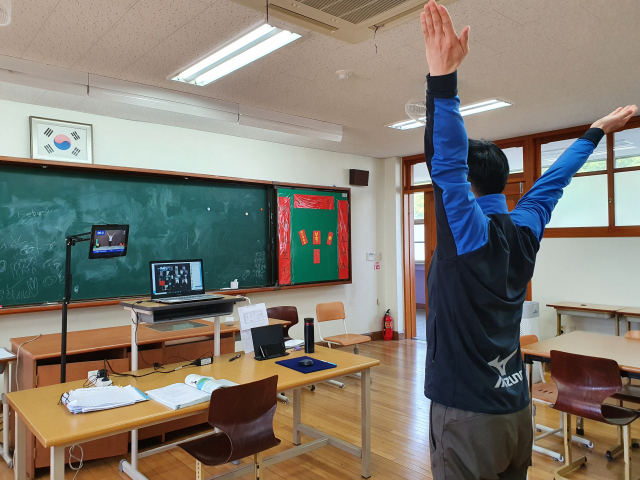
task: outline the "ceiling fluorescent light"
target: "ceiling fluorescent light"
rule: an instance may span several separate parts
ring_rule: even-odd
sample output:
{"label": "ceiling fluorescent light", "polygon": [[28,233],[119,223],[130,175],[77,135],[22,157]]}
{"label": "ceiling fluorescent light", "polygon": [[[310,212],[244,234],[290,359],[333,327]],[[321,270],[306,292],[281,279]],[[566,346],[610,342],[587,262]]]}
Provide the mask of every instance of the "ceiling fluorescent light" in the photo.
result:
{"label": "ceiling fluorescent light", "polygon": [[90,74],[88,96],[95,99],[112,101],[178,113],[234,123],[238,123],[238,104],[209,98],[136,83],[109,78]]}
{"label": "ceiling fluorescent light", "polygon": [[342,127],[341,125],[272,111],[255,107],[240,105],[239,110],[240,114],[239,123],[241,125],[270,130],[313,138],[321,139],[338,142],[342,141]]}
{"label": "ceiling fluorescent light", "polygon": [[425,124],[411,119],[407,120],[388,125],[386,125],[390,128],[401,130],[407,130],[422,127],[426,126],[425,125]]}
{"label": "ceiling fluorescent light", "polygon": [[267,24],[263,24],[229,43],[206,57],[172,78],[173,80],[200,86],[205,86],[290,43],[302,36]]}
{"label": "ceiling fluorescent light", "polygon": [[492,110],[505,107],[512,106],[513,104],[495,99],[477,103],[460,107],[459,111],[460,111],[461,116],[465,116]]}

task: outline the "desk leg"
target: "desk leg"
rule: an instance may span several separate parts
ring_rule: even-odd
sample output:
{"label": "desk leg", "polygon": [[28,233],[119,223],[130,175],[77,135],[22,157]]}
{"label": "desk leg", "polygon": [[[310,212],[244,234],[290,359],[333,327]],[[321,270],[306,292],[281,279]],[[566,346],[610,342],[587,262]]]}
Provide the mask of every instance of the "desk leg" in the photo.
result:
{"label": "desk leg", "polygon": [[301,423],[301,388],[295,388],[293,391],[293,445],[301,445],[301,433],[298,429],[298,427]]}
{"label": "desk leg", "polygon": [[214,356],[219,356],[220,354],[220,318],[221,317],[218,316],[214,317]]}
{"label": "desk leg", "polygon": [[131,430],[131,462],[128,462],[124,459],[120,461],[119,467],[119,471],[125,473],[129,477],[135,480],[148,480],[147,477],[138,471],[138,461],[139,457],[138,446],[138,430]]}
{"label": "desk leg", "polygon": [[65,450],[64,446],[60,446],[56,447],[51,447],[50,452],[50,480],[64,480],[65,458]]}
{"label": "desk leg", "polygon": [[619,323],[620,319],[619,320],[619,316],[616,312],[615,317],[615,332],[616,336],[619,336],[620,332],[620,327]]}
{"label": "desk leg", "polygon": [[361,413],[362,443],[362,478],[371,478],[371,410],[370,387],[370,369],[368,368],[361,372]]}
{"label": "desk leg", "polygon": [[[25,424],[17,414],[15,414],[16,422],[16,443],[15,447],[16,449],[14,470],[15,480],[27,480],[26,469],[26,438],[27,430]],[[8,428],[7,424],[4,428]]]}
{"label": "desk leg", "polygon": [[3,376],[4,376],[4,394],[2,395],[3,413],[3,421],[2,456],[11,469],[12,461],[9,452],[10,443],[9,438],[9,421],[10,423],[9,415],[9,406],[5,395],[10,392],[10,369],[6,364]]}
{"label": "desk leg", "polygon": [[138,370],[138,348],[136,335],[137,331],[138,319],[136,312],[131,309],[131,318],[132,322],[131,331],[131,370],[133,371]]}
{"label": "desk leg", "polygon": [[562,333],[562,324],[561,326],[562,317],[561,313],[557,312],[557,336],[560,336]]}

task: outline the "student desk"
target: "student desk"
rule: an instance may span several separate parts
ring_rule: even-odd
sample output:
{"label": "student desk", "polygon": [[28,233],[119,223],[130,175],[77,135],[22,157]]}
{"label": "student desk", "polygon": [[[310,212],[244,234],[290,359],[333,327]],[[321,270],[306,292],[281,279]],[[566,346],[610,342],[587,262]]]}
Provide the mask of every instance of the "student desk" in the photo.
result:
{"label": "student desk", "polygon": [[627,331],[631,330],[630,329],[630,323],[632,322],[636,323],[640,323],[640,308],[636,307],[632,307],[628,308],[619,309],[618,313],[621,319],[626,319],[627,323]]}
{"label": "student desk", "polygon": [[[577,331],[525,346],[521,349],[525,359],[529,381],[529,390],[531,399],[532,380],[531,371],[533,361],[550,362],[550,351],[554,350],[581,355],[613,359],[618,363],[621,375],[630,378],[640,379],[640,344],[638,340],[614,336]],[[567,465],[571,463],[571,442],[565,446],[565,458]],[[621,440],[619,431],[619,444],[609,451],[613,457],[617,455],[622,451]],[[639,441],[634,439],[631,443]]]}
{"label": "student desk", "polygon": [[[202,367],[191,367],[168,374],[139,378],[113,377],[115,385],[124,385],[130,384],[144,391],[184,381],[186,375],[192,373],[226,379],[239,383],[247,383],[278,374],[278,392],[293,388],[293,443],[298,446],[267,458],[264,462],[265,467],[326,445],[331,445],[362,458],[362,477],[367,478],[371,476],[370,456],[371,446],[370,369],[380,364],[377,360],[341,351],[316,346],[316,353],[309,356],[335,363],[338,367],[305,375],[275,364],[279,359],[257,361],[250,355],[245,355],[233,362],[228,362],[233,354],[215,357],[212,364]],[[15,469],[17,480],[26,480],[26,435],[28,428],[45,447],[51,447],[51,480],[64,480],[64,460],[65,448],[72,445],[203,413],[208,410],[209,404],[205,403],[174,411],[157,402],[151,401],[111,410],[74,415],[58,403],[61,395],[68,390],[82,387],[82,380],[40,388],[34,390],[13,392],[6,396],[17,416],[16,447],[17,453]],[[343,441],[302,423],[301,400],[302,387],[357,372],[361,372],[361,448]],[[142,480],[146,478],[137,469],[139,455],[137,442],[131,445],[131,462],[121,461],[120,469],[132,478]],[[231,478],[253,472],[253,465],[246,465],[219,475],[214,478]],[[301,433],[317,439],[301,445]],[[292,353],[287,359],[305,355],[303,351]],[[151,370],[143,370],[138,373],[145,373]]]}
{"label": "student desk", "polygon": [[547,306],[555,309],[557,316],[557,336],[561,335],[561,315],[576,315],[604,319],[608,319],[615,318],[615,332],[617,337],[619,334],[619,316],[618,311],[623,307],[617,306],[592,304],[573,302],[561,302],[553,304],[547,304]]}
{"label": "student desk", "polygon": [[4,378],[4,394],[2,395],[3,413],[3,426],[2,445],[0,449],[0,454],[10,468],[12,465],[12,460],[9,454],[9,430],[10,432],[9,406],[6,399],[6,394],[10,392],[10,369],[8,367],[10,363],[15,361],[15,358],[9,358],[7,359],[0,359],[0,374],[3,374]]}

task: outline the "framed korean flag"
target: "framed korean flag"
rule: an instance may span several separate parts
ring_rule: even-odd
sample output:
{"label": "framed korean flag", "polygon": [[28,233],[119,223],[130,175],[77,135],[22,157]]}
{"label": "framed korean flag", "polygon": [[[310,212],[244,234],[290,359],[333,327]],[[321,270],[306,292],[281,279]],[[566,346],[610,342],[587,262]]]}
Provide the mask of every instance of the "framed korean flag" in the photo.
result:
{"label": "framed korean flag", "polygon": [[36,159],[83,163],[93,163],[92,138],[92,125],[76,123],[36,117],[30,117],[31,145],[31,158]]}

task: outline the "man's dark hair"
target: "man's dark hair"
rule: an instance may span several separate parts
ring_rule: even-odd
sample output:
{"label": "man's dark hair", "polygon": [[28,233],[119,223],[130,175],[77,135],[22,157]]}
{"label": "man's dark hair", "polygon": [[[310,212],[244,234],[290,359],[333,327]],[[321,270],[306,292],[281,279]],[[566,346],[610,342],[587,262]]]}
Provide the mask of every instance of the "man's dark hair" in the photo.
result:
{"label": "man's dark hair", "polygon": [[469,143],[467,164],[469,168],[468,179],[478,196],[502,193],[506,185],[509,173],[509,166],[507,158],[503,151],[493,143],[485,140],[474,140],[470,139]]}

